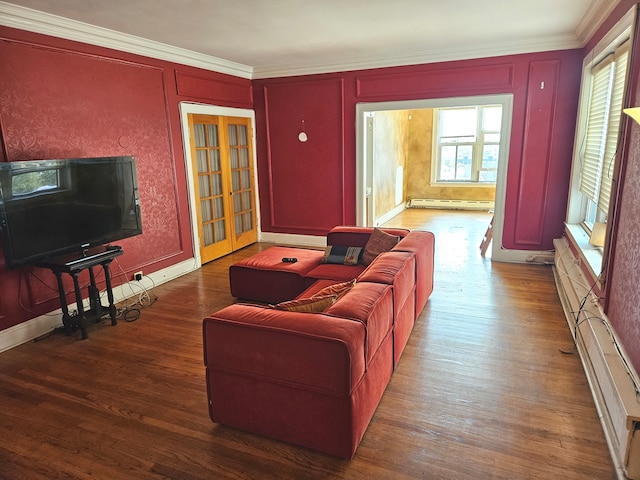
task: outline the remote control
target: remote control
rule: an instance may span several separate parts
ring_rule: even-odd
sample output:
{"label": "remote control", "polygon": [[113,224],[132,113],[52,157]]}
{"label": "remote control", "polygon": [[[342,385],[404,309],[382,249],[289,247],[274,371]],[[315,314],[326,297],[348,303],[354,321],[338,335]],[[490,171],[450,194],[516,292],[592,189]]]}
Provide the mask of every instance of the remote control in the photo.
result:
{"label": "remote control", "polygon": [[282,257],[282,262],[287,263],[293,263],[297,262],[297,258],[293,257],[284,257],[283,259]]}

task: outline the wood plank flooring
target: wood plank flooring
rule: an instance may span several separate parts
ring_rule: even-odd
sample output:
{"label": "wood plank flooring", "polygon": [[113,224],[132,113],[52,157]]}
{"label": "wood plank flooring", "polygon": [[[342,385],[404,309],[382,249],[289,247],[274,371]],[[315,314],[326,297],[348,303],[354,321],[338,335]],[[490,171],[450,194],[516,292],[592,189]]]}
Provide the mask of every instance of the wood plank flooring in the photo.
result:
{"label": "wood plank flooring", "polygon": [[488,214],[407,210],[388,225],[427,229],[436,232],[436,264],[435,291],[422,312],[403,355],[353,461],[347,461],[211,423],[208,414],[202,358],[201,318],[231,302],[227,274],[229,265],[271,245],[258,243],[153,290],[158,300],[142,312],[138,321],[111,326],[108,321],[90,327],[88,341],[58,334],[0,353],[0,479],[367,479],[616,479],[616,475],[579,358],[559,351],[572,349],[572,341],[555,289],[551,267],[494,263],[480,256],[479,245],[490,218]]}

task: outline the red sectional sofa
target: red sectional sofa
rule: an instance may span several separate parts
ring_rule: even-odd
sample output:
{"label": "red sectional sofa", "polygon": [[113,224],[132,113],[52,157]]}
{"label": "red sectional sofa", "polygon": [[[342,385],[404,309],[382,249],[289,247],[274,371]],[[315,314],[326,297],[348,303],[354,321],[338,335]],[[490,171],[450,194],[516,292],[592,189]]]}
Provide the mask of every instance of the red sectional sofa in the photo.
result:
{"label": "red sectional sofa", "polygon": [[[391,251],[380,253],[369,266],[322,264],[312,255],[296,262],[297,267],[289,270],[278,257],[270,276],[266,274],[272,262],[283,250],[272,252],[276,257],[261,256],[258,263],[249,261],[235,269],[236,283],[239,277],[254,286],[255,290],[236,285],[246,298],[263,301],[265,297],[289,300],[295,297],[303,299],[309,298],[328,285],[356,278],[355,285],[322,312],[312,313],[282,310],[264,305],[237,303],[208,316],[203,324],[205,366],[210,417],[215,422],[347,458],[354,455],[404,349],[418,314],[424,306],[433,288],[434,235],[430,232],[393,230],[401,238]],[[373,229],[361,227],[335,227],[327,236],[327,245],[365,246]],[[282,278],[286,288],[273,286]],[[252,272],[265,284],[251,278]],[[301,259],[301,249],[294,249]]]}

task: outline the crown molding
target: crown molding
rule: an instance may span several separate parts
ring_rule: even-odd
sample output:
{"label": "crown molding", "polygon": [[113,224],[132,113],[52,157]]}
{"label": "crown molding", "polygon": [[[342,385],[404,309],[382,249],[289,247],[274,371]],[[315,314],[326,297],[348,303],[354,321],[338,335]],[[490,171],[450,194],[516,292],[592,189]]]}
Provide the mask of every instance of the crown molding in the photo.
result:
{"label": "crown molding", "polygon": [[563,35],[559,36],[507,44],[503,43],[488,44],[480,48],[454,48],[414,52],[406,52],[396,55],[361,57],[352,61],[330,62],[322,64],[313,62],[288,65],[256,67],[253,68],[253,79],[260,79],[337,72],[422,64],[509,55],[578,48],[583,46],[579,40],[573,35]]}
{"label": "crown molding", "polygon": [[195,67],[248,79],[252,79],[253,69],[249,66],[202,54],[188,50],[126,34],[81,22],[0,1],[0,25],[85,43],[172,62]]}
{"label": "crown molding", "polygon": [[577,48],[582,48],[622,0],[593,0],[573,35],[564,35],[542,39],[526,40],[517,43],[485,45],[481,48],[455,48],[426,51],[403,52],[396,54],[377,55],[336,61],[296,63],[253,67],[123,33],[0,1],[0,25],[43,34],[191,66],[248,79],[255,79],[328,73],[459,60]]}
{"label": "crown molding", "polygon": [[593,0],[590,4],[585,14],[575,30],[576,37],[580,39],[581,46],[585,46],[586,44],[593,36],[604,21],[613,11],[622,0],[610,1],[612,0]]}

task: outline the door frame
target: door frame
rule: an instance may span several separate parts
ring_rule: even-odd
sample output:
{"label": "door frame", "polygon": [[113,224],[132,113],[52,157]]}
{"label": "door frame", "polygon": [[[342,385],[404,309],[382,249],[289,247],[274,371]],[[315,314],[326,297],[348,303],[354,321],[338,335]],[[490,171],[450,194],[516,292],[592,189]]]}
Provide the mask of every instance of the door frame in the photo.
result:
{"label": "door frame", "polygon": [[256,144],[255,114],[254,110],[194,103],[190,102],[180,102],[180,119],[182,130],[183,147],[189,202],[191,234],[195,263],[195,268],[200,268],[202,264],[200,253],[196,199],[190,141],[188,114],[196,114],[216,116],[249,118],[251,122],[251,135],[255,189],[256,226],[259,242],[261,238],[260,209],[258,186]]}
{"label": "door frame", "polygon": [[478,105],[503,104],[503,129],[501,136],[496,185],[493,228],[494,232],[494,240],[492,244],[492,259],[499,261],[515,261],[502,247],[501,241],[503,232],[507,170],[511,133],[513,102],[513,94],[488,95],[395,101],[367,103],[357,103],[356,108],[356,225],[367,226],[367,214],[366,210],[367,194],[372,186],[369,182],[372,168],[371,162],[372,158],[366,151],[370,141],[367,134],[367,118],[377,111],[388,111]]}

